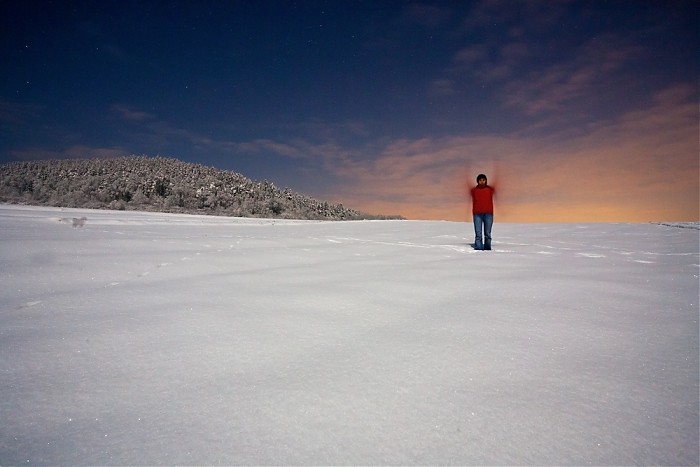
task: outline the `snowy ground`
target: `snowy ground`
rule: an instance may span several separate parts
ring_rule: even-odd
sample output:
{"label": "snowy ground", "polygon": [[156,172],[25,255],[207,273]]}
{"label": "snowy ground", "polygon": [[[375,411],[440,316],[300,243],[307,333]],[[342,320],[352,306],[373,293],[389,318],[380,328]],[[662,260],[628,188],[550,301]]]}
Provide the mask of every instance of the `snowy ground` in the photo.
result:
{"label": "snowy ground", "polygon": [[[494,225],[494,252],[474,252],[470,223],[390,221],[332,223],[258,220],[160,214],[0,206],[0,465],[63,464],[641,464],[698,465],[698,316],[699,230],[650,224]],[[83,227],[71,220],[86,216]]]}

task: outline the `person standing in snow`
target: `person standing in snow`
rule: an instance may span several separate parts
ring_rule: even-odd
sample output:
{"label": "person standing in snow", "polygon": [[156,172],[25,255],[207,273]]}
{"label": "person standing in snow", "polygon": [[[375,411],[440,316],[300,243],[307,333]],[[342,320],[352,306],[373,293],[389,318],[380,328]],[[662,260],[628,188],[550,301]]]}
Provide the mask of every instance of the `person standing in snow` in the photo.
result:
{"label": "person standing in snow", "polygon": [[491,231],[493,223],[493,198],[495,191],[493,187],[488,185],[486,175],[480,173],[477,177],[477,185],[471,189],[473,221],[475,230],[475,243],[474,248],[477,250],[491,250]]}

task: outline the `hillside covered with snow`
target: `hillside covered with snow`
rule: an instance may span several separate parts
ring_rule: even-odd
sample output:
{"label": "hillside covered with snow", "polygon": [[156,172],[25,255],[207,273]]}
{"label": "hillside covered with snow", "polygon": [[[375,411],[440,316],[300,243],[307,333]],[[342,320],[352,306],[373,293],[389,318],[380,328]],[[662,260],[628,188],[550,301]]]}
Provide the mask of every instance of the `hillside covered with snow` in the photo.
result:
{"label": "hillside covered with snow", "polygon": [[280,189],[270,182],[252,180],[238,173],[164,157],[131,156],[109,159],[77,159],[9,162],[0,165],[0,202],[59,207],[147,211],[245,217],[295,219],[334,220],[397,218],[402,216],[388,216],[365,213],[337,204],[317,200],[288,188]]}

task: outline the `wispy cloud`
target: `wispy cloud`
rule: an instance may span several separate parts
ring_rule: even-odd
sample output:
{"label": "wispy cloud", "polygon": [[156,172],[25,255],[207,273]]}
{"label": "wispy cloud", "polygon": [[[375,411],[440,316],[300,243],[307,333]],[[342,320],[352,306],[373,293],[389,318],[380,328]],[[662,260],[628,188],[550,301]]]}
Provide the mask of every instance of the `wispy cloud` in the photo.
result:
{"label": "wispy cloud", "polygon": [[[576,20],[584,25],[592,19],[586,5],[564,1],[544,2],[487,0],[476,2],[463,22],[462,39],[465,45],[455,52],[452,60],[429,85],[427,91],[430,96],[468,96],[475,89],[487,89],[493,106],[500,106],[505,111],[520,114],[523,118],[556,116],[560,124],[564,121],[581,121],[583,116],[593,108],[607,105],[611,97],[629,90],[629,84],[636,81],[630,70],[643,61],[646,53],[637,39],[619,31],[599,31],[584,42],[579,42],[581,36],[569,36],[560,34],[573,24],[571,14],[582,15]],[[553,41],[567,41],[565,46]],[[508,34],[503,37],[504,24]]]}
{"label": "wispy cloud", "polygon": [[184,143],[194,146],[206,147],[217,143],[207,136],[186,128],[179,127],[164,119],[154,114],[122,104],[115,104],[110,107],[111,113],[117,118],[119,123],[125,125],[119,129],[126,139],[133,147],[134,151],[140,152],[141,147],[152,151],[155,147],[158,154],[163,154],[162,150],[165,150],[175,143]]}
{"label": "wispy cloud", "polygon": [[237,153],[255,153],[270,152],[280,156],[295,159],[303,159],[309,156],[308,152],[304,151],[303,146],[309,145],[298,142],[280,142],[269,139],[256,139],[256,140],[241,142],[210,142],[213,144]]}
{"label": "wispy cloud", "polygon": [[499,190],[498,202],[500,219],[504,221],[644,221],[668,219],[698,219],[698,188],[697,91],[691,86],[676,86],[659,93],[652,104],[643,110],[626,113],[622,117],[601,124],[574,139],[550,137],[546,140],[524,134],[499,136],[468,136],[439,139],[403,140],[390,143],[374,159],[336,167],[335,174],[342,181],[331,195],[344,203],[377,212],[399,212],[411,217],[463,220],[468,216],[467,187],[474,183],[474,175],[486,171]]}
{"label": "wispy cloud", "polygon": [[445,96],[451,96],[456,94],[456,83],[454,79],[438,79],[431,82],[429,91],[429,95],[432,96],[442,97]]}
{"label": "wispy cloud", "polygon": [[605,93],[608,86],[622,87],[620,83],[624,82],[625,66],[641,54],[641,50],[616,37],[611,36],[606,38],[595,39],[584,45],[570,57],[542,70],[525,74],[504,84],[504,101],[507,106],[522,110],[527,115],[534,115],[549,111],[560,111],[575,104],[577,108],[585,108],[581,101],[596,101]]}
{"label": "wispy cloud", "polygon": [[113,104],[110,109],[113,113],[117,115],[122,119],[127,121],[136,122],[143,122],[155,120],[155,116],[146,112],[135,110],[125,105],[121,104]]}

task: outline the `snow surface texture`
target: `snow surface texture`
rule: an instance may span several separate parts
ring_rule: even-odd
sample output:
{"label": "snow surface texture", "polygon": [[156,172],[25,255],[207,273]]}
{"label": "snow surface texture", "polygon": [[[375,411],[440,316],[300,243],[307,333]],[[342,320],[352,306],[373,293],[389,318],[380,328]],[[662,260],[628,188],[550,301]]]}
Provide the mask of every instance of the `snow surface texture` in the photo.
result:
{"label": "snow surface texture", "polygon": [[0,465],[55,464],[635,464],[698,465],[698,233],[696,229],[653,224],[527,225],[494,224],[494,252],[473,251],[472,225],[466,223],[406,221],[304,222],[143,213],[0,206],[0,281]]}

